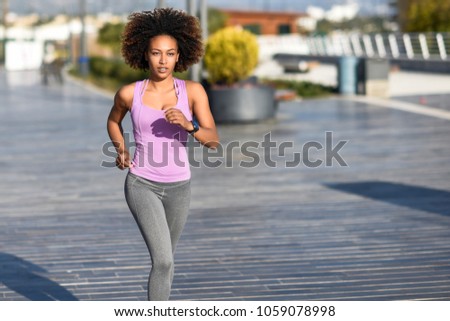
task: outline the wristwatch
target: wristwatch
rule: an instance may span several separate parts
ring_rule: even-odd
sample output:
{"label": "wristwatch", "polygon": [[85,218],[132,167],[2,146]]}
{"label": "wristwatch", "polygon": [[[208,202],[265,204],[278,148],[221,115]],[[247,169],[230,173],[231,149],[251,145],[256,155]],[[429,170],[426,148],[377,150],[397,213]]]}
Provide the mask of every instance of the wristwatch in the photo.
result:
{"label": "wristwatch", "polygon": [[193,130],[187,132],[190,134],[193,134],[197,132],[199,129],[199,125],[198,123],[194,118],[191,122],[193,126]]}

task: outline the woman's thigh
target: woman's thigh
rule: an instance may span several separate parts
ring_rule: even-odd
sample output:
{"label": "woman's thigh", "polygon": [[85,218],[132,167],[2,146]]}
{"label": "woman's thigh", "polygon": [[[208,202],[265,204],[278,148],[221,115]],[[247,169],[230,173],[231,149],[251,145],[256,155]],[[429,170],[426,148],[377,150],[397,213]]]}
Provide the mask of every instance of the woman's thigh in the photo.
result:
{"label": "woman's thigh", "polygon": [[160,260],[171,260],[172,250],[172,243],[169,228],[166,217],[165,208],[157,190],[148,186],[148,184],[144,184],[141,180],[135,177],[128,175],[125,184],[125,198],[132,214],[135,219],[148,248],[153,262]]}

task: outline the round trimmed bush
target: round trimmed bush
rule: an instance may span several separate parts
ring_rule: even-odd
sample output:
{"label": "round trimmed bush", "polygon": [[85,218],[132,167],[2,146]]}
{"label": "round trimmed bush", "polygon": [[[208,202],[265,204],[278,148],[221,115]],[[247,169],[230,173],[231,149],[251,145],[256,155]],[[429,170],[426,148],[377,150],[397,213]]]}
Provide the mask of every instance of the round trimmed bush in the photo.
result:
{"label": "round trimmed bush", "polygon": [[258,45],[256,36],[250,32],[237,27],[228,27],[220,30],[210,36],[207,42],[204,60],[206,68],[208,72],[208,82],[215,84],[223,84],[230,85],[249,77],[255,68],[258,62]]}

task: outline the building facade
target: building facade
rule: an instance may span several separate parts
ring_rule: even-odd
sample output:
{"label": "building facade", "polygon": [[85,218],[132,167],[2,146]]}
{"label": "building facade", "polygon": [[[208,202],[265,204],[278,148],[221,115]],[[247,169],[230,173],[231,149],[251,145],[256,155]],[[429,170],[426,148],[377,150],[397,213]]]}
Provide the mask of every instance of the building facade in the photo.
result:
{"label": "building facade", "polygon": [[297,33],[299,28],[299,19],[307,15],[303,13],[299,13],[263,11],[250,11],[228,10],[220,10],[227,15],[227,26],[241,26],[245,29],[250,31],[258,35],[272,35]]}

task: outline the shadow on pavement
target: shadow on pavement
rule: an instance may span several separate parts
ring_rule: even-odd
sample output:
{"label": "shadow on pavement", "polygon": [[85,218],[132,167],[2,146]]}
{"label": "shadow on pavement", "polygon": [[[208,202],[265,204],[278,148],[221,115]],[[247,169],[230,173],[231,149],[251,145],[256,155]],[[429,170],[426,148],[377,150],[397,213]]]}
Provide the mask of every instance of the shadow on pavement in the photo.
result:
{"label": "shadow on pavement", "polygon": [[38,274],[38,273],[47,272],[42,268],[32,263],[14,255],[0,252],[0,282],[2,283],[11,290],[33,301],[52,301],[56,300],[67,301],[79,300],[62,286],[51,280]]}
{"label": "shadow on pavement", "polygon": [[368,181],[364,182],[344,183],[335,183],[323,184],[327,187],[344,192],[359,195],[373,199],[411,208],[430,212],[438,214],[450,216],[450,191],[434,189],[426,187],[379,181]]}

